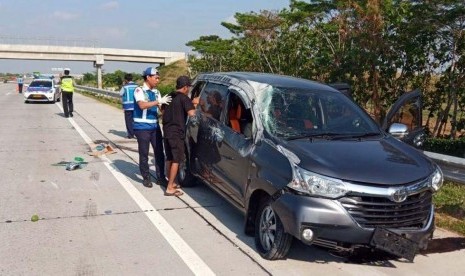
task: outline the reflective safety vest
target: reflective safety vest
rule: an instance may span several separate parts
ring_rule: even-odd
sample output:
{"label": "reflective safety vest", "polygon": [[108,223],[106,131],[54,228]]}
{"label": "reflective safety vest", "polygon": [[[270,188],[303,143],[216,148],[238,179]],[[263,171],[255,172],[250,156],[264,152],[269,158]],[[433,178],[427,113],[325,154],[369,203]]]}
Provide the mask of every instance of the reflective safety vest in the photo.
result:
{"label": "reflective safety vest", "polygon": [[[133,117],[134,123],[133,128],[136,130],[155,130],[158,126],[158,120],[157,122],[158,114],[158,107],[156,106],[146,109],[142,110],[138,104],[134,104],[134,108]],[[154,91],[150,90],[145,90],[144,91],[142,87],[138,87],[135,89],[139,89],[143,90],[145,97],[146,102],[152,101],[156,101],[160,92],[155,89]]]}
{"label": "reflective safety vest", "polygon": [[61,86],[60,84],[61,91],[66,92],[74,92],[74,88],[73,79],[71,76],[62,76],[61,79]]}
{"label": "reflective safety vest", "polygon": [[134,110],[134,90],[138,87],[136,86],[138,85],[133,82],[129,82],[129,83],[123,86],[124,92],[122,96],[122,105],[124,110]]}

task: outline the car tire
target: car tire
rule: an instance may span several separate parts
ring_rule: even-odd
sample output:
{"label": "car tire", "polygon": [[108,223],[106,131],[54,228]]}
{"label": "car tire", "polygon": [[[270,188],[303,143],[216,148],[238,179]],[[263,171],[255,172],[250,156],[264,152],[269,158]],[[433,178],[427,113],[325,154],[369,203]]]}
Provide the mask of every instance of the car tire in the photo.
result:
{"label": "car tire", "polygon": [[255,219],[255,244],[258,252],[264,259],[271,260],[281,259],[286,256],[291,246],[293,239],[292,235],[285,232],[283,225],[280,219],[274,211],[271,205],[271,199],[261,200]]}
{"label": "car tire", "polygon": [[192,173],[191,170],[191,165],[187,155],[186,153],[186,159],[182,162],[180,162],[177,177],[179,182],[182,187],[192,187],[196,185],[198,180],[197,179]]}
{"label": "car tire", "polygon": [[30,102],[27,100],[25,100],[24,103],[28,104]]}

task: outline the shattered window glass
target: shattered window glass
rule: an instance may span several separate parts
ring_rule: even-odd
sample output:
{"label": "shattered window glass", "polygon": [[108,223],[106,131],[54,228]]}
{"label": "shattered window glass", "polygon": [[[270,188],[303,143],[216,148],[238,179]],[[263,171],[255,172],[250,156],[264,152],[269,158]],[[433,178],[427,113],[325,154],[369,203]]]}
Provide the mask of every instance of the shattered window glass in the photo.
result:
{"label": "shattered window glass", "polygon": [[217,120],[220,120],[220,117],[224,108],[225,102],[226,97],[228,89],[226,86],[217,84],[209,83],[200,97],[199,101],[199,105],[202,111],[209,115]]}
{"label": "shattered window glass", "polygon": [[379,129],[375,122],[370,118],[354,103],[342,94],[338,93],[330,93],[323,91],[306,90],[289,87],[273,87],[269,86],[258,94],[258,100],[261,106],[262,112],[262,118],[264,127],[271,135],[279,137],[288,138],[309,137],[321,135],[359,135],[369,133],[379,133]]}

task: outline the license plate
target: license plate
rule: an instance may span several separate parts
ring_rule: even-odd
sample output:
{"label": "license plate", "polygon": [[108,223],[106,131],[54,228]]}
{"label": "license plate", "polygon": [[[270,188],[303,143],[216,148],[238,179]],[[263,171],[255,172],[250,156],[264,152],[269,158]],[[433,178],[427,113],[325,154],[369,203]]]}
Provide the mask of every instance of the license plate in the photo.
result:
{"label": "license plate", "polygon": [[44,96],[40,95],[34,95],[31,97],[36,98],[41,98]]}
{"label": "license plate", "polygon": [[404,258],[410,261],[413,261],[416,253],[418,252],[418,245],[417,243],[406,238],[391,231],[387,230],[383,228],[376,228],[372,237],[370,244],[376,248],[384,251],[399,257]]}

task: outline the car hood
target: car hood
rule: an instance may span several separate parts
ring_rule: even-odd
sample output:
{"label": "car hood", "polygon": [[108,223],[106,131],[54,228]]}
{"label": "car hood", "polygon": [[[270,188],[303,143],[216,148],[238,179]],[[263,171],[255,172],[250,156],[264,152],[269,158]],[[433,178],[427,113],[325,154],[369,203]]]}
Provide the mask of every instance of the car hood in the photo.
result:
{"label": "car hood", "polygon": [[41,87],[29,87],[27,90],[27,92],[44,92],[49,91],[53,88]]}
{"label": "car hood", "polygon": [[389,185],[404,184],[426,178],[434,172],[434,164],[424,155],[412,147],[389,136],[378,140],[364,140],[358,141],[336,140],[296,140],[286,142],[285,147],[298,156],[300,160],[299,166],[312,172],[348,181],[368,183],[383,185]]}

